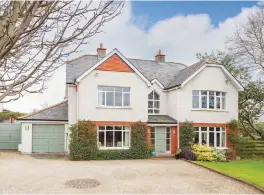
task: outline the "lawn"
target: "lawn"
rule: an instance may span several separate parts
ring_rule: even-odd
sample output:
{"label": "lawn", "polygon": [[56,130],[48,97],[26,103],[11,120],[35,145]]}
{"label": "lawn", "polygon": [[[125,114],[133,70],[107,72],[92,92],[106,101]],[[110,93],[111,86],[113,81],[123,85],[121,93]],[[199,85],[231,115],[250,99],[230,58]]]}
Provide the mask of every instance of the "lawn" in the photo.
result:
{"label": "lawn", "polygon": [[260,187],[264,188],[264,159],[252,159],[250,160],[244,160],[228,162],[225,163],[221,162],[199,162],[197,163],[207,167],[215,170],[229,175],[251,183],[255,184]]}

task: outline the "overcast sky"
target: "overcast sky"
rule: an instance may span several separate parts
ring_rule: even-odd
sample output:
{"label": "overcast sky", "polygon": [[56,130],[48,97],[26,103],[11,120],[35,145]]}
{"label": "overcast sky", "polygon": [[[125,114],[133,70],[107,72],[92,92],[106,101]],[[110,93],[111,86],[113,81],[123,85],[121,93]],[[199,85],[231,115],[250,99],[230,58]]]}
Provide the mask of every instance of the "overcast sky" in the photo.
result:
{"label": "overcast sky", "polygon": [[[71,56],[69,59],[85,54],[94,54],[101,41],[110,53],[112,49],[116,48],[127,57],[136,58],[153,59],[159,48],[166,56],[166,60],[171,61],[180,62],[189,65],[197,61],[196,56],[196,52],[210,52],[213,50],[225,50],[226,37],[232,34],[237,23],[242,22],[247,15],[257,9],[256,5],[244,8],[242,3],[237,13],[232,12],[232,16],[225,15],[216,21],[215,17],[211,12],[206,12],[197,14],[194,12],[184,13],[184,10],[179,13],[179,7],[172,13],[159,18],[152,19],[152,12],[142,14],[132,9],[139,9],[137,4],[135,7],[128,2],[123,10],[123,14],[109,23],[103,28],[104,32],[98,35],[92,39],[90,44],[82,47],[82,51],[76,56]],[[27,95],[15,102],[5,104],[4,107],[13,111],[30,112],[34,109],[40,109],[42,104],[46,102],[50,105],[63,101],[65,96],[65,67],[60,67],[54,74],[52,78],[47,84],[48,89],[41,94],[31,94]],[[226,10],[219,6],[219,9],[224,12],[228,12],[228,6],[225,6]],[[161,11],[166,12],[163,8]]]}

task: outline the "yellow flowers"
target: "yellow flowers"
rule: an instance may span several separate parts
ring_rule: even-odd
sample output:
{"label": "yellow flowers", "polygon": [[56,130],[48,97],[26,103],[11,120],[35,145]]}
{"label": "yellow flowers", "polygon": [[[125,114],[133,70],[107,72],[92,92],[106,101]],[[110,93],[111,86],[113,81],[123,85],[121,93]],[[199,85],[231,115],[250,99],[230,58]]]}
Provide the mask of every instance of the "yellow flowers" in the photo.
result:
{"label": "yellow flowers", "polygon": [[196,144],[192,146],[192,151],[196,154],[197,158],[197,161],[215,161],[217,160],[216,155],[217,155],[215,149],[207,146],[208,145],[202,145]]}

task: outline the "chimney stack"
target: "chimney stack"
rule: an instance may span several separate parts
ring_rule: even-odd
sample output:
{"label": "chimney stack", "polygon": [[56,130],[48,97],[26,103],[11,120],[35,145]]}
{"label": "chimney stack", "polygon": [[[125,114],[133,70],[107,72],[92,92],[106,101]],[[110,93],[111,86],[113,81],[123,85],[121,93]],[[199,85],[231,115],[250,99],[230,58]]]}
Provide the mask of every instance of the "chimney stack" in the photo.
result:
{"label": "chimney stack", "polygon": [[106,53],[106,48],[103,48],[103,44],[101,43],[100,42],[100,46],[101,47],[97,48],[97,52],[98,58],[102,58],[105,57]]}
{"label": "chimney stack", "polygon": [[160,48],[159,51],[157,55],[155,57],[155,61],[160,62],[165,62],[165,55],[161,53],[161,52]]}

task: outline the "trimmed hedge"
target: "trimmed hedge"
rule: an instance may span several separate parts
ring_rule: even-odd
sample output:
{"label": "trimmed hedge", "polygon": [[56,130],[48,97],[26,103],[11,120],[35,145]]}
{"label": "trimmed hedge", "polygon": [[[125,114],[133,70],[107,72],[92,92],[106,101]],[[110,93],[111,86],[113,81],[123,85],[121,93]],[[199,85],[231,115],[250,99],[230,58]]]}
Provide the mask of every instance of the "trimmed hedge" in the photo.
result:
{"label": "trimmed hedge", "polygon": [[131,127],[131,145],[130,149],[112,150],[98,150],[97,144],[97,140],[96,125],[90,121],[78,121],[78,123],[70,127],[71,133],[71,139],[69,148],[70,152],[69,156],[70,160],[110,160],[133,159],[144,159],[149,157],[149,152],[147,140],[146,138],[147,134],[147,127],[144,123],[140,122],[134,123]]}

